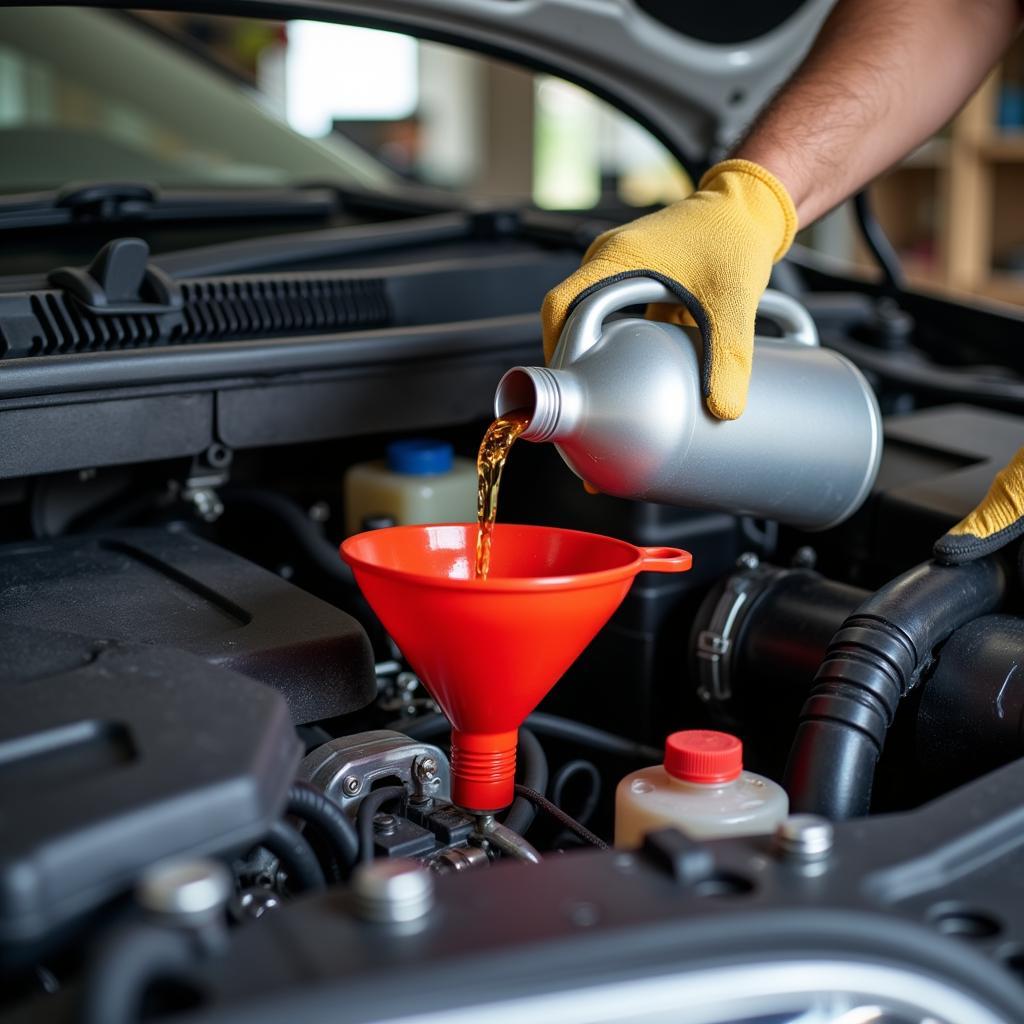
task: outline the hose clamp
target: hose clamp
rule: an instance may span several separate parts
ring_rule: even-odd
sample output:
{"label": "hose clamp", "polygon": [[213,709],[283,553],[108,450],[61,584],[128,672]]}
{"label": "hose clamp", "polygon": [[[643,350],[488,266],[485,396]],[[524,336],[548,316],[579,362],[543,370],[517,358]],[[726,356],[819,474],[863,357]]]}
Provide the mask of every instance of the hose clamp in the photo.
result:
{"label": "hose clamp", "polygon": [[737,561],[743,570],[729,577],[723,590],[713,609],[706,628],[699,631],[696,638],[696,663],[698,678],[698,697],[705,702],[724,702],[732,696],[728,662],[744,612],[769,583],[789,571],[775,566],[761,565],[755,555],[745,554]]}

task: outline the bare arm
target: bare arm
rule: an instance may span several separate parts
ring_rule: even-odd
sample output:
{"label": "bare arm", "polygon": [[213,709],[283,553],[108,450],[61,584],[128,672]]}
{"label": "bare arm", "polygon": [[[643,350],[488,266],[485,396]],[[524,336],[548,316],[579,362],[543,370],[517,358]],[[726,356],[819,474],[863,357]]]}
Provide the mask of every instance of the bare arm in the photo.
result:
{"label": "bare arm", "polygon": [[1012,40],[1021,20],[1020,0],[840,0],[824,25],[808,57],[733,154],[763,165],[781,180],[794,200],[801,226],[815,220],[922,143],[965,103]]}

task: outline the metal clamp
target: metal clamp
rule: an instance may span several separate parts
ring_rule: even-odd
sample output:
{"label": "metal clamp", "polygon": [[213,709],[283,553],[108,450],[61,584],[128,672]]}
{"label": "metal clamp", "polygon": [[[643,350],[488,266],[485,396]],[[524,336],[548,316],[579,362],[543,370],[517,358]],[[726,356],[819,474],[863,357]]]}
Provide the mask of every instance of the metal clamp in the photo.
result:
{"label": "metal clamp", "polygon": [[696,650],[699,698],[706,702],[728,700],[732,695],[726,664],[732,648],[742,611],[770,580],[786,572],[778,567],[761,565],[755,556],[745,555],[740,560],[743,571],[730,576],[712,612],[707,628],[699,632],[696,639]]}

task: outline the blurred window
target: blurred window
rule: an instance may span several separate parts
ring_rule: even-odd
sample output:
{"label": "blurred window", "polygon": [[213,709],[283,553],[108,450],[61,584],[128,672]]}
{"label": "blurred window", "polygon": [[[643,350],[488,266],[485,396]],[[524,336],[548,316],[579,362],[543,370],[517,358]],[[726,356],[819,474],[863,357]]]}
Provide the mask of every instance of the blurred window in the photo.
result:
{"label": "blurred window", "polygon": [[643,206],[673,201],[692,189],[681,167],[647,131],[579,87],[459,49],[388,32],[310,21],[283,22],[171,12],[117,13],[89,8],[0,8],[0,143],[6,155],[0,166],[0,189],[14,191],[95,179],[146,180],[170,186],[303,184],[310,181],[385,187],[406,181],[465,194],[528,202],[550,209]]}

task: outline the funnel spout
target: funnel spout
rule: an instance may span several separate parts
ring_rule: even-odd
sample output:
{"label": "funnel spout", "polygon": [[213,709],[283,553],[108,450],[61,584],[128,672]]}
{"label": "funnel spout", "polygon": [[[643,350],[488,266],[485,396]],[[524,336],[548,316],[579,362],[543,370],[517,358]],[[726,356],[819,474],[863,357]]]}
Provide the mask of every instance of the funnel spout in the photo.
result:
{"label": "funnel spout", "polygon": [[527,367],[519,366],[507,371],[500,381],[495,396],[495,414],[500,417],[513,411],[521,410],[528,413],[529,424],[520,437],[528,441],[555,441],[571,432],[578,421],[581,402],[581,395],[574,375],[571,371],[550,369],[546,367]]}
{"label": "funnel spout", "polygon": [[456,805],[479,813],[504,809],[513,802],[518,729],[497,733],[464,733],[453,727],[451,735],[452,800]]}

